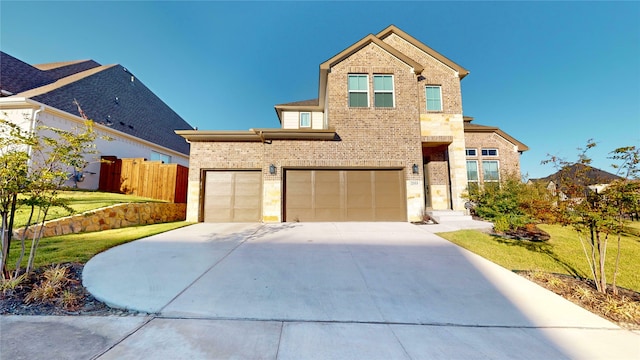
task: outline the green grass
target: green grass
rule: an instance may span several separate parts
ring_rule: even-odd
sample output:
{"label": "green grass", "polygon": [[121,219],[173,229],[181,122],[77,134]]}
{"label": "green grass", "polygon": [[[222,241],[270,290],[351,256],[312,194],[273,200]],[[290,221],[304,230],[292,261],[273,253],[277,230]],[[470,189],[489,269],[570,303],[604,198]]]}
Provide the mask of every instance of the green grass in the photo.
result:
{"label": "green grass", "polygon": [[[89,233],[73,234],[44,238],[40,242],[36,255],[34,268],[54,264],[70,262],[76,262],[85,263],[93,256],[112,247],[132,241],[192,224],[192,223],[184,221],[177,222],[122,228]],[[20,249],[20,241],[13,240],[11,246],[7,264],[9,269],[15,269],[15,264],[18,258]],[[27,241],[25,258],[22,262],[21,268],[26,267],[28,253],[31,242]]]}
{"label": "green grass", "polygon": [[[122,203],[159,202],[163,201],[137,196],[113,193],[86,191],[62,191],[60,197],[69,200],[69,206],[74,209],[75,213],[81,213],[87,211]],[[19,228],[24,226],[28,219],[30,208],[26,206],[21,206],[16,209],[16,215],[14,221],[14,228]],[[50,220],[70,215],[66,210],[60,207],[52,207],[47,215],[47,220]]]}
{"label": "green grass", "polygon": [[[577,233],[570,228],[557,225],[538,225],[541,229],[549,233],[552,238],[547,242],[533,242],[518,240],[505,239],[477,231],[467,230],[437,234],[446,239],[510,270],[534,270],[575,275],[591,278],[591,274]],[[637,291],[640,291],[640,250],[640,237],[633,234],[633,228],[637,232],[640,228],[640,223],[635,222],[628,225],[629,229],[622,238],[621,245],[621,254],[617,285]],[[607,251],[607,282],[611,282],[613,278],[613,270],[617,253],[617,236],[611,236],[608,242]]]}

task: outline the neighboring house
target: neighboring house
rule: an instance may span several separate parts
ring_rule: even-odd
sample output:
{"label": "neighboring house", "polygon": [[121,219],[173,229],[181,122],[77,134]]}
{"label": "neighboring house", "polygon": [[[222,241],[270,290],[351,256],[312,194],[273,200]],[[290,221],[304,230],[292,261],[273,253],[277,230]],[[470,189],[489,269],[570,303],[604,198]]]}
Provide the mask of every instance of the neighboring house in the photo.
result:
{"label": "neighboring house", "polygon": [[[370,34],[320,65],[318,98],[274,106],[282,127],[274,129],[253,129],[246,131],[177,131],[191,143],[187,220],[213,222],[244,221],[420,221],[425,210],[464,210],[463,194],[468,186],[467,172],[473,173],[477,182],[498,180],[502,174],[519,171],[519,153],[526,150],[526,146],[496,128],[473,125],[463,117],[460,81],[470,72],[396,27],[390,26],[376,35]],[[478,152],[475,156],[466,156],[469,145]]]}
{"label": "neighboring house", "polygon": [[114,156],[121,158],[143,158],[188,166],[189,144],[173,131],[194,129],[159,98],[128,70],[120,65],[101,65],[92,60],[77,61],[35,65],[31,65],[0,51],[0,116],[20,125],[27,131],[33,131],[37,123],[51,127],[69,130],[83,124],[82,112],[95,123],[97,134],[108,136],[112,141],[96,140],[98,154],[89,156],[80,182],[69,180],[68,185],[86,189],[98,189],[101,156]]}
{"label": "neighboring house", "polygon": [[587,189],[598,192],[603,191],[611,183],[616,180],[621,180],[621,177],[599,169],[583,164],[577,163],[572,165],[564,167],[555,173],[543,178],[529,180],[530,183],[541,183],[549,190],[555,194],[559,192],[560,196],[566,199],[566,194],[569,186],[577,186],[573,190],[582,193],[586,193]]}

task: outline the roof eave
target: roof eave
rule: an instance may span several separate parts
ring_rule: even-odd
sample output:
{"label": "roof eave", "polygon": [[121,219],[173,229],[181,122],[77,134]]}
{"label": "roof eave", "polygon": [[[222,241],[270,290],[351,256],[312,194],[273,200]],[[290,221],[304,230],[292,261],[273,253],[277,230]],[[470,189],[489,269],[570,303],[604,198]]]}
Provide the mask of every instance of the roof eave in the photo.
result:
{"label": "roof eave", "polygon": [[517,146],[519,152],[529,151],[529,147],[508,134],[499,128],[480,125],[483,128],[465,128],[464,131],[466,133],[474,133],[472,132],[481,133],[496,133],[508,141]]}
{"label": "roof eave", "polygon": [[284,129],[264,128],[262,129],[252,129],[245,131],[227,131],[223,130],[217,131],[189,130],[176,130],[175,133],[181,136],[190,142],[201,142],[205,141],[214,142],[263,142],[273,140],[333,140],[337,139],[335,130],[331,129]]}

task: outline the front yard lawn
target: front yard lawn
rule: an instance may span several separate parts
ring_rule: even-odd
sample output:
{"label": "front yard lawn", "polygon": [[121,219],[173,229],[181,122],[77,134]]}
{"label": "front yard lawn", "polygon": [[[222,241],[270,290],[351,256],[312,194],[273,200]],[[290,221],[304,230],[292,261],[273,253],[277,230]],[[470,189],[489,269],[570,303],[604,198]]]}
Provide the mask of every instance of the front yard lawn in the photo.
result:
{"label": "front yard lawn", "polygon": [[[526,270],[565,274],[577,276],[584,278],[591,278],[591,274],[580,242],[575,231],[570,228],[557,225],[538,225],[552,236],[548,242],[535,242],[502,238],[478,231],[466,230],[437,234],[440,236],[510,270]],[[631,222],[628,226],[628,230],[622,238],[620,263],[617,281],[618,286],[640,292],[640,249],[640,237],[635,235],[640,228],[640,222]],[[613,278],[613,271],[617,250],[617,236],[610,236],[607,248],[607,280],[609,284]]]}
{"label": "front yard lawn", "polygon": [[[192,224],[185,221],[123,228],[87,233],[72,234],[50,237],[41,239],[36,255],[34,268],[50,265],[73,262],[85,263],[93,256],[112,247],[132,241]],[[19,240],[14,239],[11,244],[7,265],[9,269],[15,269],[15,264],[18,258],[21,245]],[[28,253],[31,242],[26,240],[26,253],[21,266],[23,270],[26,265]]]}

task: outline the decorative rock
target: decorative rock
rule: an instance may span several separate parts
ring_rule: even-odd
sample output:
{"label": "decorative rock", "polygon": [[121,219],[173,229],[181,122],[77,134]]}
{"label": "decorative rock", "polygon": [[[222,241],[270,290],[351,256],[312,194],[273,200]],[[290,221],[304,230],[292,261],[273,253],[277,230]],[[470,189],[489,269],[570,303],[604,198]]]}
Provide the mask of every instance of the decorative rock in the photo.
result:
{"label": "decorative rock", "polygon": [[[152,224],[164,222],[183,221],[186,217],[186,204],[162,203],[135,203],[133,204],[125,204],[115,205],[107,208],[95,210],[85,213],[45,222],[43,233],[44,237],[73,233],[88,232],[118,228],[143,224]],[[39,228],[38,226],[32,226],[27,231],[28,238],[32,238],[35,230]],[[14,231],[14,238],[21,238],[25,229],[19,229]]]}

